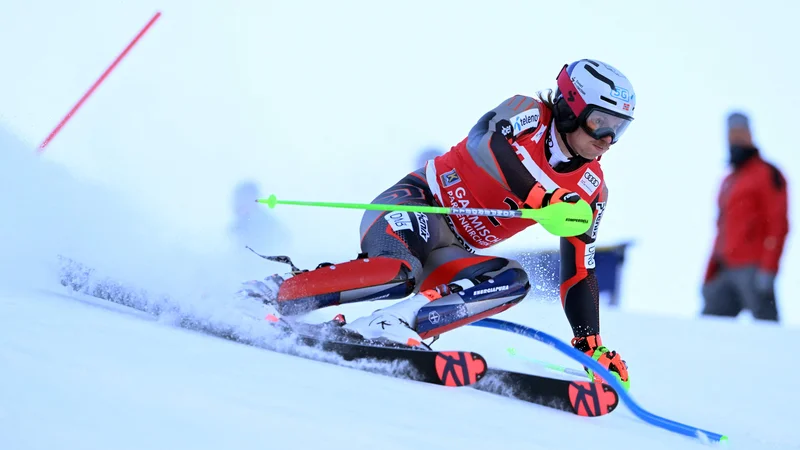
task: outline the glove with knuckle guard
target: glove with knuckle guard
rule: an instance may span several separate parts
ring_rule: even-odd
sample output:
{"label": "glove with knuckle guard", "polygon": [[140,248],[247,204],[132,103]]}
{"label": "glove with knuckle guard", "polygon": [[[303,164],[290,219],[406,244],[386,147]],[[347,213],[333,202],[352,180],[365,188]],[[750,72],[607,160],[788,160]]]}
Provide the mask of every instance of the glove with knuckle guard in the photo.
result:
{"label": "glove with knuckle guard", "polygon": [[[581,351],[596,361],[602,366],[610,371],[624,387],[627,391],[630,387],[630,383],[627,364],[616,351],[610,350],[602,344],[602,341],[599,335],[589,335],[591,336],[577,337],[573,338],[571,342],[573,347]],[[595,382],[603,382],[602,378],[589,368],[584,367],[591,380]]]}
{"label": "glove with knuckle guard", "polygon": [[540,183],[536,182],[530,191],[523,205],[533,209],[539,209],[554,204],[563,202],[570,203],[576,203],[581,199],[580,195],[570,190],[559,187],[552,191],[548,192],[544,186]]}

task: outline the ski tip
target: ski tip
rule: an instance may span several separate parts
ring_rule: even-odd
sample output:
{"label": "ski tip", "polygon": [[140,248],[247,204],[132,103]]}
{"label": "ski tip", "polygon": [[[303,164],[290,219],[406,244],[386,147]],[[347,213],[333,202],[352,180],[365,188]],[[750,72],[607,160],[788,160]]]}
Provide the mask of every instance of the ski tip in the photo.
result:
{"label": "ski tip", "polygon": [[479,381],[486,374],[488,367],[486,361],[480,354],[473,352],[451,351],[439,352],[436,357],[435,364],[437,374],[443,385],[448,386],[465,386],[473,384]]}
{"label": "ski tip", "polygon": [[570,403],[574,411],[578,415],[588,417],[595,417],[604,415],[610,413],[618,406],[619,400],[618,394],[611,386],[604,383],[585,381],[572,381],[569,386],[569,397]]}

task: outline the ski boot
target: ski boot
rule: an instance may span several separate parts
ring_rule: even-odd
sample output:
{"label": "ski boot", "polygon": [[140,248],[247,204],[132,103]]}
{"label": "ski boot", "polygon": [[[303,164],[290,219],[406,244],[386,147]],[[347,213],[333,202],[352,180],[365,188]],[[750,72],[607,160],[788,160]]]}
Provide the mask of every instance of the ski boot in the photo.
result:
{"label": "ski boot", "polygon": [[[603,345],[601,338],[599,334],[582,337],[575,337],[570,341],[573,347],[583,352],[588,356],[592,358],[609,371],[622,384],[626,391],[630,389],[630,382],[627,364],[616,351],[610,350]],[[583,366],[592,382],[603,382],[604,380],[590,368]]]}
{"label": "ski boot", "polygon": [[[379,345],[430,349],[430,344],[425,343],[415,329],[417,313],[423,306],[448,294],[451,289],[446,285],[441,285],[434,288],[423,291],[406,299],[400,301],[386,308],[376,310],[371,315],[358,318],[351,323],[342,325],[342,327],[357,333],[367,340]],[[432,343],[438,337],[434,337]]]}

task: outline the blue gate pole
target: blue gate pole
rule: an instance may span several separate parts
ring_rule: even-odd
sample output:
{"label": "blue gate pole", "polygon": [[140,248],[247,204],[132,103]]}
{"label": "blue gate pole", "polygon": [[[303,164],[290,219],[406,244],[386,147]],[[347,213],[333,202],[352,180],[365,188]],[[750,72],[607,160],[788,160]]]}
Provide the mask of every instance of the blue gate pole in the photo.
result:
{"label": "blue gate pole", "polygon": [[637,404],[614,375],[596,361],[573,347],[546,333],[527,326],[492,318],[485,318],[469,325],[505,331],[521,335],[538,341],[553,347],[585,366],[600,374],[604,381],[612,386],[631,411],[642,420],[652,425],[677,433],[702,440],[706,438],[712,441],[728,441],[727,436],[674,421],[651,413]]}

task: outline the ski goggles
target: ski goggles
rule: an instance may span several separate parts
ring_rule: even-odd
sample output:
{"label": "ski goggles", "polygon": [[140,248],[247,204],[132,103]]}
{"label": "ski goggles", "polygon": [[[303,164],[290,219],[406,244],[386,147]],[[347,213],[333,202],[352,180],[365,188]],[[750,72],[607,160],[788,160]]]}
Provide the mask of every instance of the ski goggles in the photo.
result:
{"label": "ski goggles", "polygon": [[612,144],[616,143],[631,123],[632,118],[624,115],[589,105],[582,113],[579,122],[583,130],[588,134],[595,139],[602,139],[608,136],[612,137]]}

